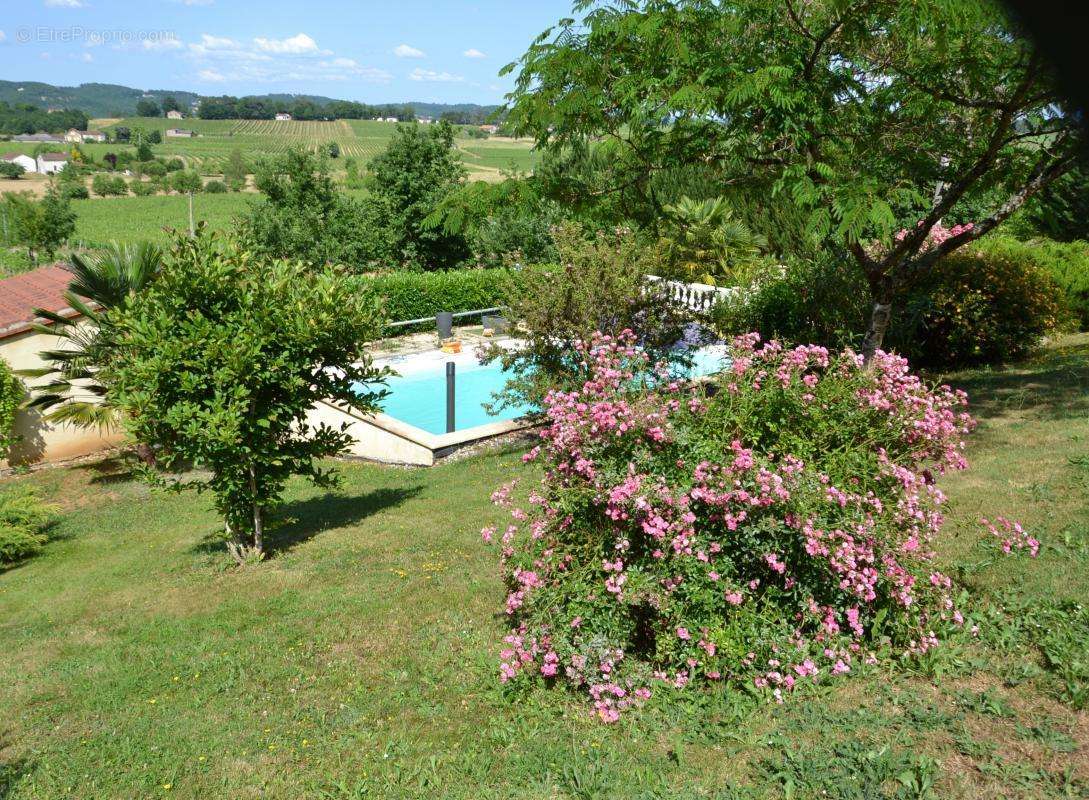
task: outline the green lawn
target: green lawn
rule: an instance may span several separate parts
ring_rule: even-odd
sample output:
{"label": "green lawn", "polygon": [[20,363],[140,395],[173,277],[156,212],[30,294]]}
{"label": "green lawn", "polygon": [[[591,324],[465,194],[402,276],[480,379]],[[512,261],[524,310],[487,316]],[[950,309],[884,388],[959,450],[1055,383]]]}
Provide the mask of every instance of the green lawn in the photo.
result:
{"label": "green lawn", "polygon": [[[979,642],[946,647],[931,661],[896,672],[886,665],[778,706],[725,692],[691,692],[678,704],[654,703],[608,727],[591,721],[584,699],[541,688],[509,693],[497,686],[495,653],[505,627],[494,556],[478,542],[491,488],[522,468],[516,452],[491,453],[424,471],[344,463],[345,488],[333,497],[293,484],[268,562],[241,570],[229,568],[206,497],[153,494],[110,464],[44,471],[12,480],[31,483],[64,508],[56,539],[40,557],[0,575],[0,642],[6,680],[0,683],[0,798],[850,798],[1040,798],[1089,796],[1088,623],[1081,607],[1089,588],[1089,336],[1083,335],[1016,369],[954,376],[970,391],[982,422],[970,445],[973,470],[941,480],[951,497],[947,547],[951,569],[975,592],[982,627]],[[1045,543],[1038,561],[1002,558],[980,544],[978,516],[1003,512],[1022,521]]]}

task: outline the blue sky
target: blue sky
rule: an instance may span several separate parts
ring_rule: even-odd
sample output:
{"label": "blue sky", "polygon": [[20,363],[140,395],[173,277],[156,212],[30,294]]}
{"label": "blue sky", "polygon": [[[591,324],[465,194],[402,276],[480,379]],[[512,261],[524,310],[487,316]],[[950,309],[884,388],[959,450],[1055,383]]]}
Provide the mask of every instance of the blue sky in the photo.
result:
{"label": "blue sky", "polygon": [[512,84],[512,77],[498,78],[499,68],[520,56],[535,36],[571,12],[571,0],[430,0],[341,1],[325,0],[25,0],[9,3],[0,21],[0,79],[35,80],[64,86],[90,82],[116,83],[143,89],[176,89],[208,94],[308,93],[369,102],[411,101],[499,103]]}

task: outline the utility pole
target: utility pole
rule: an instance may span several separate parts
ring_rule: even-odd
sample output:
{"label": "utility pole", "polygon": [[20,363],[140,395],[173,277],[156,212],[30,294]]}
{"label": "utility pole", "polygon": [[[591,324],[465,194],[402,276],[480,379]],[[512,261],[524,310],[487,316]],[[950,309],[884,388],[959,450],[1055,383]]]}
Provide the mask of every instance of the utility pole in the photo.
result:
{"label": "utility pole", "polygon": [[189,190],[188,195],[189,230],[190,239],[191,238],[195,237],[195,231],[193,207],[193,192]]}

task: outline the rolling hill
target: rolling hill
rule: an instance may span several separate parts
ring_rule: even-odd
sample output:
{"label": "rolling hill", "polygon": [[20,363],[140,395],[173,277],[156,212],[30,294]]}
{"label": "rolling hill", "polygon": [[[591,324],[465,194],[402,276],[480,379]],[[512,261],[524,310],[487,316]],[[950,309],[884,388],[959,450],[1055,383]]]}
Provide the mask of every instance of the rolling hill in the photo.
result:
{"label": "rolling hill", "polygon": [[[134,115],[137,102],[142,99],[152,99],[161,104],[163,97],[174,96],[183,108],[189,108],[203,96],[186,90],[155,89],[143,90],[120,85],[99,83],[85,83],[78,86],[56,86],[42,82],[0,80],[0,100],[11,104],[26,103],[45,108],[73,108],[83,111],[93,118],[128,117]],[[497,106],[486,106],[470,103],[447,104],[420,102],[410,102],[417,114],[437,117],[446,111],[477,113],[491,113]],[[255,97],[273,102],[306,99],[322,106],[336,99],[318,95],[296,95],[273,93]]]}

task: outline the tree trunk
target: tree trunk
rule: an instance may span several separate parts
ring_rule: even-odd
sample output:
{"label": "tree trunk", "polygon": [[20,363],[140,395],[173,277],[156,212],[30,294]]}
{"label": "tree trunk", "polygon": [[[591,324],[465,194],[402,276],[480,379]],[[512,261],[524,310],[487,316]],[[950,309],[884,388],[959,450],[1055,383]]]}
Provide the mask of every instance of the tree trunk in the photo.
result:
{"label": "tree trunk", "polygon": [[257,491],[256,470],[252,463],[249,468],[249,478],[252,501],[254,547],[259,552],[263,552],[263,520],[261,507],[257,498]]}
{"label": "tree trunk", "polygon": [[875,299],[869,325],[863,340],[861,349],[865,362],[869,363],[876,351],[882,348],[884,337],[889,325],[892,309],[891,298]]}

